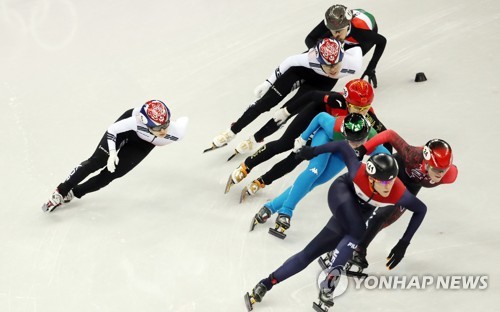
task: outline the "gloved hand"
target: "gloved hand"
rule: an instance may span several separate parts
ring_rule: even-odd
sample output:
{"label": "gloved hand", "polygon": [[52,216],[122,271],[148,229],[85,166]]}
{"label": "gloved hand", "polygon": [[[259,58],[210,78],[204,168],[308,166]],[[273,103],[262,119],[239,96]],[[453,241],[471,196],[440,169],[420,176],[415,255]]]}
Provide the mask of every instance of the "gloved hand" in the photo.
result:
{"label": "gloved hand", "polygon": [[307,142],[306,140],[302,139],[302,138],[300,135],[299,137],[295,139],[294,143],[293,152],[295,153],[304,146]]}
{"label": "gloved hand", "polygon": [[396,245],[393,248],[387,258],[388,262],[387,261],[386,267],[390,270],[397,266],[404,256],[407,248],[409,244],[409,242],[404,241],[400,239]]}
{"label": "gloved hand", "polygon": [[283,124],[288,118],[290,115],[286,108],[281,108],[274,113],[273,119],[277,124],[279,126]]}
{"label": "gloved hand", "polygon": [[361,161],[366,154],[367,151],[364,145],[360,145],[359,147],[354,148],[354,150],[358,159],[359,160]]}
{"label": "gloved hand", "polygon": [[296,152],[295,153],[295,158],[299,160],[309,160],[315,157],[316,155],[314,154],[315,150],[315,147],[308,146],[304,146]]}
{"label": "gloved hand", "polygon": [[375,72],[375,69],[369,69],[367,68],[361,77],[362,80],[366,76],[368,77],[368,81],[371,85],[372,83],[373,88],[377,88],[377,80]]}
{"label": "gloved hand", "polygon": [[272,85],[270,81],[266,79],[267,80],[255,88],[254,92],[258,99],[262,98],[267,91],[269,90]]}
{"label": "gloved hand", "polygon": [[119,159],[117,155],[117,151],[115,150],[110,150],[109,152],[109,156],[107,162],[107,167],[108,171],[112,173],[115,171],[116,167],[117,164],[118,166],[119,160]]}

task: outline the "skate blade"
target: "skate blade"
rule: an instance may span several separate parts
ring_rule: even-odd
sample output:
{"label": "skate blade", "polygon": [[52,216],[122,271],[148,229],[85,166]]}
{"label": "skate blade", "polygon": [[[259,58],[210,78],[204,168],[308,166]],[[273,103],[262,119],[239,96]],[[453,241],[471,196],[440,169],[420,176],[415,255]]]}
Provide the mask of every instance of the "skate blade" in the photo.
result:
{"label": "skate blade", "polygon": [[248,196],[251,196],[248,193],[248,188],[245,186],[241,192],[240,195],[240,204],[244,202]]}
{"label": "skate blade", "polygon": [[215,145],[213,143],[211,147],[204,150],[203,149],[203,153],[204,153],[218,149],[223,147],[227,145],[227,143],[223,145],[219,147],[218,147]]}
{"label": "skate blade", "polygon": [[234,154],[233,154],[226,160],[229,161],[233,159],[233,158],[239,154],[240,153],[235,150]]}
{"label": "skate blade", "polygon": [[58,207],[61,205],[61,204],[54,206],[53,205],[51,209],[47,204],[46,202],[42,207],[41,206],[42,211],[47,212],[49,213],[53,211]]}
{"label": "skate blade", "polygon": [[313,309],[318,312],[328,312],[328,307],[325,305],[323,308],[323,304],[319,303],[319,304],[315,302],[313,302]]}
{"label": "skate blade", "polygon": [[324,258],[320,257],[318,258],[318,262],[320,266],[323,269],[321,270],[325,270],[329,268],[329,266],[326,262]]}
{"label": "skate blade", "polygon": [[227,194],[232,186],[235,184],[233,183],[231,174],[230,174],[227,182],[225,188],[224,194]]}
{"label": "skate blade", "polygon": [[247,309],[247,311],[252,311],[253,309],[253,305],[255,302],[253,298],[250,298],[250,296],[248,292],[244,295],[244,298]]}
{"label": "skate blade", "polygon": [[350,277],[363,278],[367,278],[368,276],[368,274],[366,273],[359,272],[348,270],[346,270],[346,276]]}
{"label": "skate blade", "polygon": [[269,228],[269,234],[270,234],[281,239],[285,239],[286,238],[286,234],[283,233],[278,231],[277,230],[273,228]]}
{"label": "skate blade", "polygon": [[255,216],[252,220],[252,222],[250,228],[250,232],[254,230],[255,226],[259,223],[256,219]]}

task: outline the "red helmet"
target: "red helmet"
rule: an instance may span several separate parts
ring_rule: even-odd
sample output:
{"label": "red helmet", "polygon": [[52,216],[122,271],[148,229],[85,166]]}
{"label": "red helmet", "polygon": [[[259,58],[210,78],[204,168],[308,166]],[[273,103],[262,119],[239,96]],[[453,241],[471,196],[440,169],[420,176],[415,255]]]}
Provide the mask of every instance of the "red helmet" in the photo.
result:
{"label": "red helmet", "polygon": [[374,96],[374,92],[371,84],[366,81],[362,79],[355,79],[350,81],[345,85],[344,89],[344,93],[343,95],[347,102],[354,105],[362,107],[368,106],[372,103]]}
{"label": "red helmet", "polygon": [[453,156],[451,147],[448,143],[443,140],[439,139],[434,139],[427,142],[424,147],[423,152],[424,162],[432,167],[441,169],[445,169],[451,166],[453,161]]}

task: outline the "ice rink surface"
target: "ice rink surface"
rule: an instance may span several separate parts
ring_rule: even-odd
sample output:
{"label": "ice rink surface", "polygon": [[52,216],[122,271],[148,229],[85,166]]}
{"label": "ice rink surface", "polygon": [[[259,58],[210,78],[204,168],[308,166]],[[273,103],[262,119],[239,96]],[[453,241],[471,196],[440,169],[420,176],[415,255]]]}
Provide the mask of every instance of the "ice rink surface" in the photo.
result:
{"label": "ice rink surface", "polygon": [[[314,190],[298,205],[287,238],[282,241],[266,233],[271,222],[248,233],[249,221],[262,205],[290,185],[305,165],[268,187],[242,205],[238,203],[241,188],[269,169],[276,159],[257,167],[247,179],[224,196],[225,179],[244,157],[225,162],[233,147],[272,117],[270,112],[246,128],[227,148],[202,155],[214,135],[227,128],[254,99],[253,91],[285,57],[305,51],[304,39],[333,2],[319,0],[189,1],[1,0],[0,5],[0,69],[1,137],[0,186],[3,203],[0,212],[0,312],[134,312],[245,311],[242,295],[308,243],[331,216],[325,200],[328,183]],[[421,145],[435,137],[446,139],[453,147],[459,175],[455,184],[420,191],[419,196],[430,209],[400,265],[390,274],[405,275],[488,275],[487,290],[350,290],[337,299],[333,311],[500,311],[498,300],[500,271],[499,204],[493,199],[498,189],[499,82],[500,4],[497,0],[417,1],[343,1],[350,8],[362,8],[374,14],[389,43],[377,68],[378,83],[374,106],[383,124],[399,132],[410,144]],[[145,161],[125,177],[48,215],[39,208],[76,165],[90,156],[107,127],[126,110],[153,98],[167,101],[174,118],[187,115],[191,120],[186,138],[178,144],[155,149]],[[254,310],[259,311],[310,311],[317,294],[316,280],[321,268],[314,262],[303,272],[276,286]],[[411,214],[407,213],[396,224],[380,233],[370,247],[368,258],[372,275],[385,274],[385,257],[402,234]],[[415,73],[424,71],[429,81],[413,83]],[[348,80],[340,80],[334,90],[340,90]]]}

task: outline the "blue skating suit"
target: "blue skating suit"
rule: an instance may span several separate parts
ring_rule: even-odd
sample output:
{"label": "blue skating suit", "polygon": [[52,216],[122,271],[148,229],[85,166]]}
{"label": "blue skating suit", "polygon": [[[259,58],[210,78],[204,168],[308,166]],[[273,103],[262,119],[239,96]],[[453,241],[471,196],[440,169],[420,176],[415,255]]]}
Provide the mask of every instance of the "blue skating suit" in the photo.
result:
{"label": "blue skating suit", "polygon": [[[338,153],[326,153],[317,156],[310,160],[307,168],[298,176],[293,185],[288,188],[280,195],[264,205],[274,214],[276,212],[292,217],[295,207],[302,198],[315,187],[328,181],[345,168],[345,164],[342,156]],[[344,140],[344,137],[340,130],[341,125],[345,116],[338,117],[334,117],[327,113],[323,112],[315,116],[307,128],[301,135],[302,139],[307,140],[310,136],[314,134],[312,141],[311,146],[318,146],[331,141],[337,141]],[[380,144],[371,154],[382,153],[391,154],[388,150]],[[368,138],[370,138],[377,134],[373,127],[370,131]]]}

